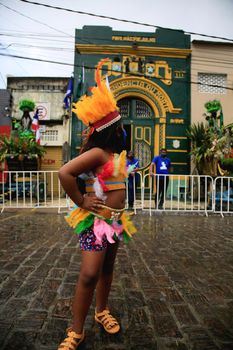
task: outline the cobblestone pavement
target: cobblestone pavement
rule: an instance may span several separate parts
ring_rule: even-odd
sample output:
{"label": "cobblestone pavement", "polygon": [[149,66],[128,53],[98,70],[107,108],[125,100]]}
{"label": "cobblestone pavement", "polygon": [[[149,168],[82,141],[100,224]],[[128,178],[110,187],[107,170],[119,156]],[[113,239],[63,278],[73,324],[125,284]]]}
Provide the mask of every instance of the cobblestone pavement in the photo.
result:
{"label": "cobblestone pavement", "polygon": [[[93,319],[94,304],[86,321],[86,338],[80,350],[100,349],[107,350],[213,350],[218,349],[229,350],[233,348],[233,217],[171,216],[165,214],[149,216],[145,214],[139,214],[133,218],[139,230],[137,237],[126,246],[122,245],[117,258],[114,281],[110,301],[110,307],[114,314],[120,321],[123,330],[117,335],[107,335]],[[0,348],[6,350],[56,350],[71,319],[70,308],[80,265],[80,256],[77,239],[64,221],[63,215],[33,211],[26,212],[4,212],[0,217]]]}

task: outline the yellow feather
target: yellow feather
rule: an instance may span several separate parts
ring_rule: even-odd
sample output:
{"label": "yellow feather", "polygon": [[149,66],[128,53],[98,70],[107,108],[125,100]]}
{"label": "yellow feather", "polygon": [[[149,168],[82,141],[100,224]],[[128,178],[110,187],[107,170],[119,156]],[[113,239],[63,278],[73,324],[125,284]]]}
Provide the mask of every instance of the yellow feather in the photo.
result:
{"label": "yellow feather", "polygon": [[90,97],[85,95],[81,97],[77,103],[73,103],[73,108],[72,110],[82,122],[86,125],[92,124],[100,120],[110,113],[118,109],[116,103],[116,101],[112,93],[106,85],[105,81],[100,81],[100,70],[104,62],[109,60],[104,58],[99,64],[96,71],[96,77],[97,87],[93,87],[91,92],[93,93]]}
{"label": "yellow feather", "polygon": [[122,151],[119,157],[119,165],[120,173],[124,175],[126,178],[127,176],[126,161],[126,151],[124,151],[126,150]]}
{"label": "yellow feather", "polygon": [[66,222],[73,228],[75,228],[79,222],[83,221],[90,213],[87,211],[81,208],[77,208],[73,210],[65,217]]}
{"label": "yellow feather", "polygon": [[136,227],[134,225],[130,219],[129,220],[129,215],[125,213],[123,213],[122,217],[121,215],[121,219],[123,226],[123,228],[129,237],[133,237],[131,236],[137,232],[137,231]]}
{"label": "yellow feather", "polygon": [[115,153],[114,156],[113,163],[114,167],[113,176],[117,176],[119,173],[119,155]]}

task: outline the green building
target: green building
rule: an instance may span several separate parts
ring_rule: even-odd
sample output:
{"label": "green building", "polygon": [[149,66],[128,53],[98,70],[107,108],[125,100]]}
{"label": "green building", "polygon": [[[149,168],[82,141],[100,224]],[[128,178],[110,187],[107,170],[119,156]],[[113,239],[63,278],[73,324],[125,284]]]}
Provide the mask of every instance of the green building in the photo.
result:
{"label": "green building", "polygon": [[[143,168],[143,173],[147,172],[153,156],[158,155],[160,147],[166,147],[170,158],[173,164],[173,174],[190,174],[189,143],[185,133],[190,123],[190,36],[181,31],[158,29],[154,32],[133,32],[113,31],[111,27],[99,26],[84,26],[81,30],[76,30],[75,43],[74,92],[74,102],[80,95],[80,86],[81,94],[90,92],[88,88],[95,84],[94,75],[96,66],[101,59],[108,58],[102,69],[102,76],[109,82],[111,89],[116,97],[125,128],[127,132],[127,149],[133,149]],[[73,157],[77,155],[81,146],[83,126],[73,114],[72,119],[71,148]],[[81,77],[85,71],[84,81],[81,86]]]}

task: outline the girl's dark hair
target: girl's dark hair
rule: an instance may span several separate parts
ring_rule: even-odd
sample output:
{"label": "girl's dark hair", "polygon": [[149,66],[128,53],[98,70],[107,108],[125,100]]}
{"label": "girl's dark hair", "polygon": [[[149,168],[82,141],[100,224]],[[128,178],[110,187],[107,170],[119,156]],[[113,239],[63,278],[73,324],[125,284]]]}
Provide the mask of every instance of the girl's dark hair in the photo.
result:
{"label": "girl's dark hair", "polygon": [[115,123],[106,128],[101,131],[97,132],[96,130],[91,134],[87,141],[83,146],[80,152],[81,153],[83,153],[95,147],[98,147],[103,149],[107,149],[113,152],[114,153],[120,153],[124,148],[124,137],[123,130],[121,125],[121,121],[119,121]]}

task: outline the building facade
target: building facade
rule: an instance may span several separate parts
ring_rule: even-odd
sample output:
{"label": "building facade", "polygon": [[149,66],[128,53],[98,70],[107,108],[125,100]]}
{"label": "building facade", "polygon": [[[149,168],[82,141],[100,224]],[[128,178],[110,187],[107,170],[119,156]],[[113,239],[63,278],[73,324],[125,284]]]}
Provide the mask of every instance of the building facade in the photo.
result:
{"label": "building facade", "polygon": [[[114,31],[109,27],[86,26],[76,32],[74,72],[74,85],[73,100],[77,101],[80,96],[85,93],[89,94],[89,88],[95,84],[94,75],[97,64],[103,59],[107,59],[103,65],[102,76],[110,86],[117,100],[127,134],[127,149],[133,149],[143,169],[143,175],[147,173],[149,165],[154,154],[158,154],[161,147],[166,147],[173,164],[173,174],[190,174],[189,142],[186,132],[191,123],[206,121],[202,114],[206,112],[204,105],[208,100],[219,99],[223,107],[224,125],[233,123],[232,103],[233,95],[233,45],[219,42],[193,41],[190,51],[190,37],[181,31],[160,29],[153,33],[143,32],[130,32]],[[78,154],[82,143],[82,134],[84,127],[73,114],[71,124],[63,108],[63,100],[69,78],[23,77],[9,77],[3,99],[5,104],[12,104],[11,109],[12,118],[19,119],[23,116],[17,105],[21,99],[32,99],[40,110],[41,144],[46,146],[47,152],[42,163],[42,170],[56,170],[70,158],[70,144],[72,158]],[[10,125],[10,117],[2,111],[1,123]]]}
{"label": "building facade", "polygon": [[[69,121],[64,113],[63,104],[64,95],[67,87],[68,78],[44,77],[8,77],[7,82],[7,86],[12,95],[12,118],[20,120],[22,117],[22,111],[19,110],[19,101],[23,99],[29,99],[34,101],[39,111],[39,123],[40,127],[41,143],[46,149],[46,153],[42,160],[41,170],[56,170],[60,168],[63,163],[67,161],[68,157],[67,153],[70,151],[66,148],[69,142]],[[33,113],[31,113],[31,117],[33,118]]]}
{"label": "building facade", "polygon": [[10,91],[6,89],[0,89],[0,134],[4,134],[8,135],[10,133],[11,125],[11,106],[12,100]]}
{"label": "building facade", "polygon": [[[173,164],[175,174],[188,174],[190,170],[189,153],[189,143],[186,135],[186,131],[190,124],[190,37],[181,31],[157,29],[154,33],[142,32],[131,32],[113,31],[111,27],[93,26],[86,26],[79,30],[76,30],[74,80],[74,102],[82,93],[89,93],[89,87],[95,85],[94,76],[96,65],[103,59],[108,58],[105,62],[102,69],[102,77],[107,79],[116,98],[127,134],[127,149],[133,149],[143,168],[145,174],[148,170],[149,165],[154,155],[159,153],[160,148],[166,147]],[[72,118],[71,157],[77,155],[81,146],[83,126],[73,114]]]}
{"label": "building facade", "polygon": [[203,115],[206,111],[204,106],[206,102],[216,99],[220,101],[223,109],[224,125],[228,125],[233,123],[233,43],[202,41],[194,40],[192,44],[191,79],[193,83],[191,86],[191,119],[193,123],[204,121]]}

